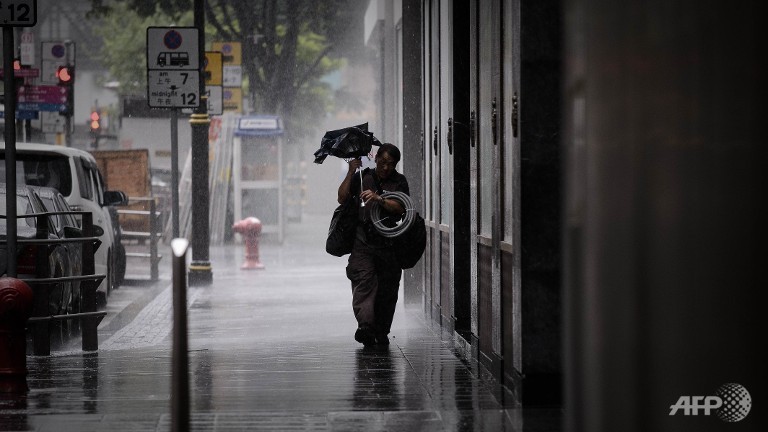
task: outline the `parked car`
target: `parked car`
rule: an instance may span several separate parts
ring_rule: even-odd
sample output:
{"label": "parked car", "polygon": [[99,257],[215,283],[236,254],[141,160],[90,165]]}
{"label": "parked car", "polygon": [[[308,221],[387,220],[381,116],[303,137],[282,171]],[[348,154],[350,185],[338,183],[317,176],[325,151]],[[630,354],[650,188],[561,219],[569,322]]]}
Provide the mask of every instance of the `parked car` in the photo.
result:
{"label": "parked car", "polygon": [[[110,206],[127,204],[126,195],[119,191],[106,191],[103,178],[98,169],[95,158],[89,153],[83,150],[68,147],[46,144],[16,143],[17,175],[21,183],[34,186],[50,187],[59,190],[73,210],[90,211],[93,215],[93,224],[101,228],[101,245],[95,253],[95,273],[107,275],[97,290],[97,304],[101,307],[105,306],[109,295],[113,289],[117,288],[117,279],[116,270],[119,264],[116,245],[120,242],[116,237],[118,230],[114,225],[109,212]],[[0,149],[0,160],[5,161],[5,143]],[[0,178],[5,178],[5,170],[4,163],[0,163]]]}
{"label": "parked car", "polygon": [[[83,237],[82,225],[74,214],[57,214],[51,216],[55,232],[59,238],[74,239]],[[73,211],[61,193],[56,189],[45,187],[31,187],[39,196],[46,208],[52,212],[68,212]],[[79,313],[81,309],[80,281],[70,282],[68,289],[64,290],[61,313]],[[83,275],[83,260],[88,258],[82,256],[83,250],[82,243],[78,242],[66,243],[68,254],[71,275]]]}
{"label": "parked car", "polygon": [[[17,244],[17,277],[23,279],[32,279],[40,277],[51,278],[76,275],[75,270],[78,266],[77,262],[72,262],[68,243],[55,243],[48,246],[48,273],[40,276],[37,262],[39,250],[43,246],[36,244]],[[38,194],[30,187],[21,185],[16,189],[17,239],[37,239],[37,217],[31,215],[49,212]],[[66,299],[72,298],[71,283],[62,282],[49,287],[49,308],[47,313],[53,315],[67,313]],[[5,275],[7,271],[7,257],[8,251],[7,244],[3,243],[0,247],[0,274]],[[0,183],[0,212],[4,220],[7,216],[6,205],[7,188],[4,183]],[[53,217],[48,216],[48,229],[47,238],[52,240],[61,238],[56,229],[56,222]],[[7,223],[1,223],[0,228],[0,240],[7,241]]]}

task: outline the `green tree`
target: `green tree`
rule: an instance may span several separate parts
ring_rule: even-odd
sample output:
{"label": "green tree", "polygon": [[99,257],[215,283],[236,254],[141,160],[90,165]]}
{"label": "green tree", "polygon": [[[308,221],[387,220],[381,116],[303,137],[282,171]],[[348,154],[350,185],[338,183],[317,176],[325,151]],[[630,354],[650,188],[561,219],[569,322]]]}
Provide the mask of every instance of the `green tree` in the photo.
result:
{"label": "green tree", "polygon": [[[362,30],[349,39],[350,33],[359,30],[362,22],[361,8],[366,4],[357,0],[206,0],[205,4],[206,24],[215,33],[209,40],[240,42],[243,48],[244,85],[256,112],[277,114],[284,118],[289,139],[309,133],[316,122],[343,99],[335,98],[330,85],[322,81],[323,77],[343,66],[345,57],[361,56]],[[159,12],[172,20],[187,19],[192,8],[192,0],[91,0],[93,13],[116,20],[112,25],[119,25],[126,11],[131,11],[147,19],[156,19]],[[107,58],[112,72],[112,63],[120,68],[119,63]],[[104,39],[111,38],[108,31]],[[133,35],[145,33],[133,31]]]}
{"label": "green tree", "polygon": [[150,15],[142,17],[130,9],[128,4],[120,3],[113,6],[110,13],[104,15],[95,28],[94,33],[103,39],[103,46],[100,55],[102,62],[108,69],[110,74],[119,84],[118,93],[124,96],[128,95],[133,96],[146,95],[146,27],[166,25],[173,23],[180,25],[191,25],[193,18],[191,12],[175,17],[169,15],[159,10]]}

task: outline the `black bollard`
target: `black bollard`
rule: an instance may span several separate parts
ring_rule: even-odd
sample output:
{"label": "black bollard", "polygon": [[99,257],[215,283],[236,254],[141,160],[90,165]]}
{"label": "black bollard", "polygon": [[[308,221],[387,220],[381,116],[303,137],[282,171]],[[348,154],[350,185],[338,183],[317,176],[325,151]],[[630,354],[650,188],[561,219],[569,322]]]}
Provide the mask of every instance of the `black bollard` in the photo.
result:
{"label": "black bollard", "polygon": [[172,240],[171,247],[173,254],[172,270],[173,292],[173,336],[171,401],[172,417],[172,431],[188,431],[190,415],[189,378],[188,347],[187,322],[187,281],[186,260],[189,243],[186,239],[178,238]]}

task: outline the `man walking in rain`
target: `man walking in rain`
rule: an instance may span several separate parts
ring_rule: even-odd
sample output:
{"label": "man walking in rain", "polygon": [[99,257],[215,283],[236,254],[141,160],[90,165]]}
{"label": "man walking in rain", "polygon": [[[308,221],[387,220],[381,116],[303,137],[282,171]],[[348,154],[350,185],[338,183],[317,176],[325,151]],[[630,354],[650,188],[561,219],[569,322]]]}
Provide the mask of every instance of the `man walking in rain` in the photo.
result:
{"label": "man walking in rain", "polygon": [[382,214],[398,217],[405,211],[398,200],[381,198],[385,192],[402,192],[409,195],[407,178],[395,170],[401,156],[400,150],[394,144],[386,143],[380,146],[375,157],[375,169],[366,168],[359,177],[356,172],[362,165],[362,161],[358,158],[350,160],[347,174],[338,189],[338,202],[341,204],[351,197],[360,201],[356,236],[346,271],[352,286],[352,301],[353,311],[358,323],[358,327],[355,333],[355,340],[366,346],[389,345],[388,336],[396,307],[400,280],[402,271],[396,259],[397,251],[389,239],[382,236],[376,229],[371,219],[371,209],[377,205],[383,210]]}

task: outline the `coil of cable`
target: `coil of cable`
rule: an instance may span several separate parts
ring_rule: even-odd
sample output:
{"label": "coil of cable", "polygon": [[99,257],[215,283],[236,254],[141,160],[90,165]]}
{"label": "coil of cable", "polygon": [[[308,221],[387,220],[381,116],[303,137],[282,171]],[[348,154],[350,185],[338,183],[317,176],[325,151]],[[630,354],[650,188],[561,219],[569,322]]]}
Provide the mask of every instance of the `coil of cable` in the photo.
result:
{"label": "coil of cable", "polygon": [[400,202],[405,211],[401,221],[394,226],[390,227],[384,224],[386,217],[382,218],[382,207],[378,204],[371,207],[371,216],[372,222],[377,231],[384,237],[391,238],[399,236],[408,230],[414,220],[415,209],[413,203],[408,195],[402,192],[385,192],[380,196],[385,199],[393,199]]}

